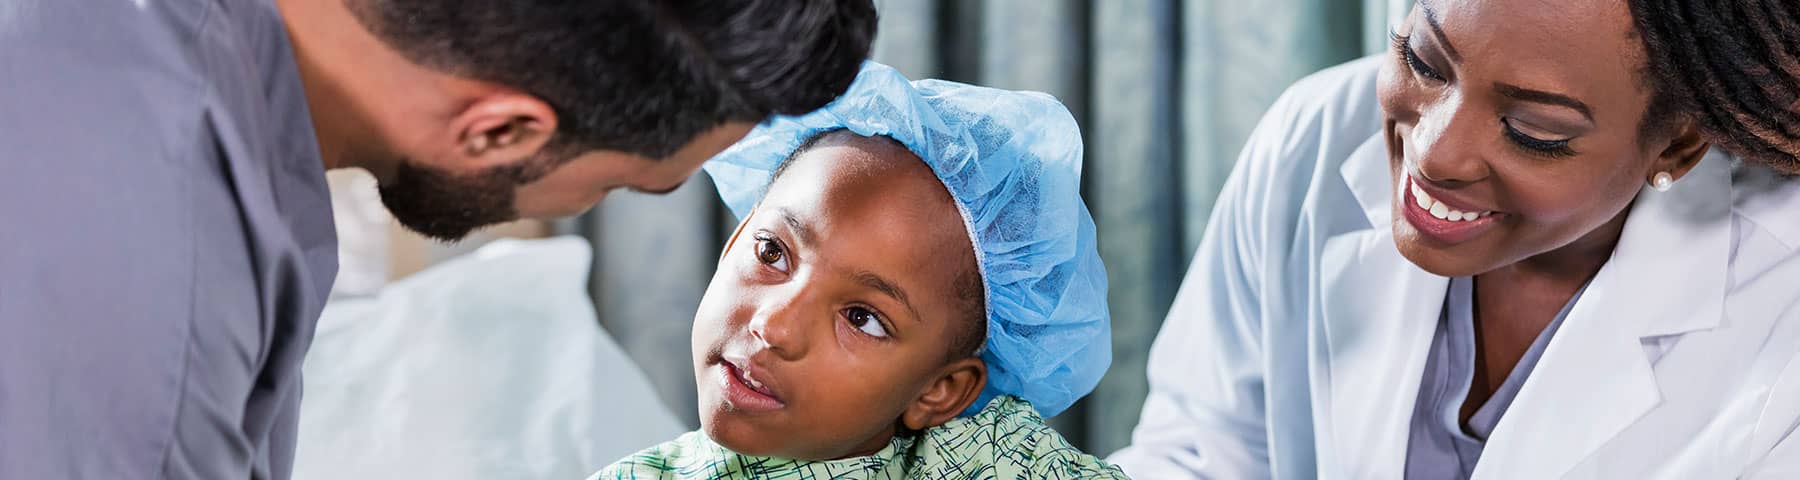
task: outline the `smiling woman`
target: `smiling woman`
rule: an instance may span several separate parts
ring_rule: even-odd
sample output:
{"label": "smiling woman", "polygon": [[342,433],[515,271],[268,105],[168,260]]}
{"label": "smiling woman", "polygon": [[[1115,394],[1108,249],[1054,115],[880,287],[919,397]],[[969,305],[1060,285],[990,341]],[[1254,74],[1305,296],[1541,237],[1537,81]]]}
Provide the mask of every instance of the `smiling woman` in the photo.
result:
{"label": "smiling woman", "polygon": [[1424,0],[1396,27],[1388,54],[1322,72],[1292,87],[1254,133],[1212,217],[1208,233],[1151,357],[1151,394],[1133,446],[1112,458],[1134,476],[1250,478],[1726,478],[1791,475],[1800,469],[1800,436],[1788,438],[1800,418],[1800,302],[1799,219],[1781,206],[1800,204],[1800,187],[1782,175],[1800,167],[1800,31],[1791,2],[1744,0],[1705,3],[1657,0],[1560,2]]}
{"label": "smiling woman", "polygon": [[[1547,296],[1567,298],[1610,256],[1626,218],[1625,208],[1655,173],[1666,173],[1678,179],[1697,163],[1708,145],[1689,122],[1645,117],[1655,97],[1641,68],[1642,55],[1626,6],[1607,2],[1576,2],[1549,10],[1515,2],[1445,3],[1441,9],[1425,1],[1395,34],[1394,55],[1378,86],[1396,190],[1394,236],[1401,253],[1427,271],[1454,278],[1503,270],[1484,279],[1482,291],[1545,287]],[[1540,328],[1563,302],[1552,301],[1533,312]],[[1541,272],[1519,285],[1509,273],[1523,269]],[[1674,127],[1639,129],[1644,122],[1663,123]],[[1508,18],[1516,21],[1481,24],[1486,18]]]}

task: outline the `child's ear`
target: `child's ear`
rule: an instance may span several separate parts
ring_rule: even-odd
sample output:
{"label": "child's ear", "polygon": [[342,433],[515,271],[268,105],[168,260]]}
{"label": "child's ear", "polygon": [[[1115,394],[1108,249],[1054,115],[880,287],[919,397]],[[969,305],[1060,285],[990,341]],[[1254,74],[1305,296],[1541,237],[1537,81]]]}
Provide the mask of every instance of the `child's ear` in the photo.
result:
{"label": "child's ear", "polygon": [[977,399],[985,386],[986,372],[985,363],[978,357],[970,357],[954,361],[944,367],[937,379],[931,382],[903,414],[901,420],[909,430],[923,430],[943,424],[955,418]]}

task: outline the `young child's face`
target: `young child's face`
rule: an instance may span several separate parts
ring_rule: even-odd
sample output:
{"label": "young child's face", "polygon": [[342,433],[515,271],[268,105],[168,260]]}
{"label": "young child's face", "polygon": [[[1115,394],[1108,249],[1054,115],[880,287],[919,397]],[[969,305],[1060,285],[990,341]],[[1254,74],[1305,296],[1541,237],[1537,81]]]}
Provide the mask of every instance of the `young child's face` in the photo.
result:
{"label": "young child's face", "polygon": [[923,161],[891,140],[867,138],[839,132],[794,159],[728,243],[697,314],[693,342],[701,421],[709,438],[741,454],[819,460],[871,454],[884,447],[899,425],[918,430],[954,419],[978,395],[985,381],[985,366],[956,344],[967,344],[968,330],[984,323],[974,252],[953,199]]}

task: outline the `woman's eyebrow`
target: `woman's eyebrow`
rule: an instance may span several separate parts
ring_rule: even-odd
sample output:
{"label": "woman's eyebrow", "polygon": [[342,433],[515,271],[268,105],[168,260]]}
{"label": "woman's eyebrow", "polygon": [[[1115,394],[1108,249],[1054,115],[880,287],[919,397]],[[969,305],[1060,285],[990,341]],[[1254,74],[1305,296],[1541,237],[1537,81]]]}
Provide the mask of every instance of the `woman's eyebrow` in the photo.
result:
{"label": "woman's eyebrow", "polygon": [[861,271],[856,276],[857,281],[862,285],[881,292],[899,302],[906,307],[914,320],[919,321],[920,317],[908,298],[905,292],[894,283],[872,272],[866,271]]}
{"label": "woman's eyebrow", "polygon": [[1417,4],[1421,11],[1430,29],[1441,47],[1453,63],[1462,63],[1462,58],[1455,48],[1447,39],[1437,18],[1435,11],[1425,1],[1421,0]]}
{"label": "woman's eyebrow", "polygon": [[1538,90],[1529,89],[1496,81],[1494,87],[1498,93],[1505,97],[1521,101],[1546,104],[1565,107],[1575,110],[1583,115],[1590,123],[1594,121],[1591,111],[1585,103],[1566,95]]}

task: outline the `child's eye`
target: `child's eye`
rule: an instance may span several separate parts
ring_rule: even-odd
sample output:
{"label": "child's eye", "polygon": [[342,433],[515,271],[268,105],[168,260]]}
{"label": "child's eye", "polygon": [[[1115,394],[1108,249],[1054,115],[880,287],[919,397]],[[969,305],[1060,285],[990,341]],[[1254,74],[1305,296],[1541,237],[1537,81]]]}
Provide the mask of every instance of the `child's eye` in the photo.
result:
{"label": "child's eye", "polygon": [[775,242],[772,238],[761,236],[756,237],[755,254],[759,262],[772,267],[781,272],[788,272],[787,256],[779,243]]}
{"label": "child's eye", "polygon": [[879,314],[862,307],[850,307],[844,311],[844,315],[851,325],[864,333],[877,338],[887,338],[888,334],[880,320]]}

